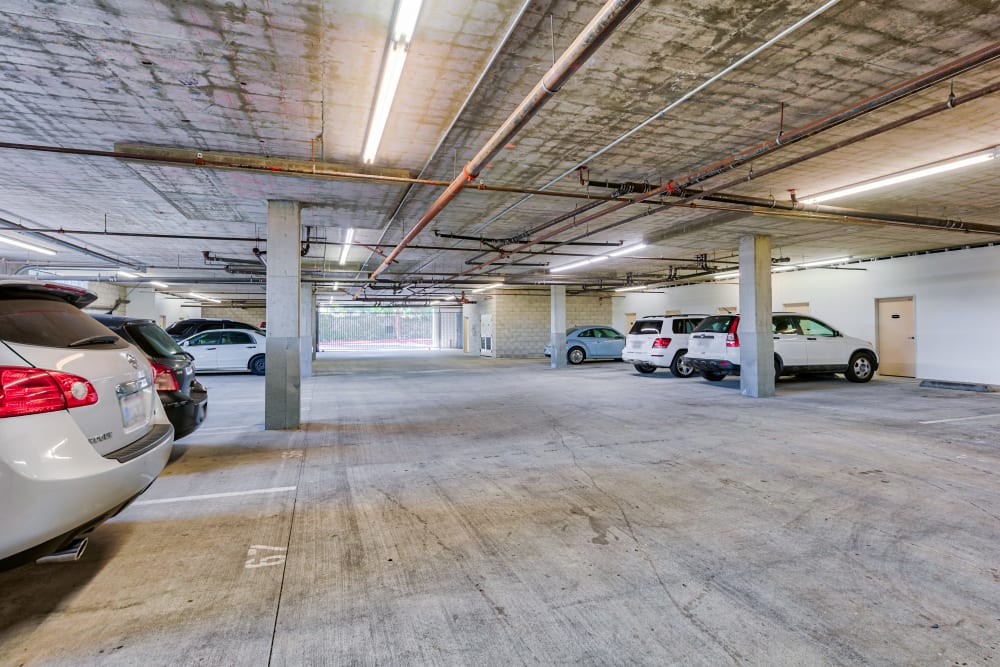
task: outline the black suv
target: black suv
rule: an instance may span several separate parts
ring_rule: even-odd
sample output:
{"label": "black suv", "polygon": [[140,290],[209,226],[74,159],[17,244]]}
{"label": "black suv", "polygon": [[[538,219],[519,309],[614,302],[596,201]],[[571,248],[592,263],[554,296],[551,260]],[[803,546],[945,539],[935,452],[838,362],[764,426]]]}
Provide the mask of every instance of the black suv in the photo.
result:
{"label": "black suv", "polygon": [[166,332],[176,340],[182,340],[206,330],[223,329],[234,329],[251,330],[263,334],[265,333],[260,328],[246,323],[228,319],[214,318],[192,318],[175,322],[166,328]]}
{"label": "black suv", "polygon": [[126,341],[136,346],[144,352],[153,368],[155,379],[155,386],[169,420],[174,427],[176,440],[188,435],[198,428],[207,414],[207,389],[196,379],[193,357],[178,346],[176,341],[151,320],[102,314],[91,314],[94,318]]}

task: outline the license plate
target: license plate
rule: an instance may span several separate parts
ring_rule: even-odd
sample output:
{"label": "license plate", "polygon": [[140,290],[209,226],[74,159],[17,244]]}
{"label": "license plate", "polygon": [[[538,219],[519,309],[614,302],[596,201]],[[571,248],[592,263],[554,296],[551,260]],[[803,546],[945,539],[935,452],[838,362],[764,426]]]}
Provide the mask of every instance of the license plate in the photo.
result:
{"label": "license plate", "polygon": [[639,349],[643,346],[641,341],[633,341],[631,344],[631,348],[634,349]]}
{"label": "license plate", "polygon": [[123,425],[126,430],[144,422],[147,417],[147,411],[144,391],[140,391],[120,397],[120,406],[122,414]]}

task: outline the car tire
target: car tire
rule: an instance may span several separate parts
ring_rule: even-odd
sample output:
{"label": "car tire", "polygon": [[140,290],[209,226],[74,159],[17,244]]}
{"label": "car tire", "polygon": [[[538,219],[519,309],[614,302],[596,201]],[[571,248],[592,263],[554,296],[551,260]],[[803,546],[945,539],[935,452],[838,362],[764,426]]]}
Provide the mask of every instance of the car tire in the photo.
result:
{"label": "car tire", "polygon": [[865,383],[871,380],[875,371],[875,361],[871,354],[864,352],[856,352],[851,356],[845,376],[849,381],[857,383]]}
{"label": "car tire", "polygon": [[582,347],[572,347],[567,354],[567,359],[570,364],[576,365],[582,363],[586,358],[586,354]]}
{"label": "car tire", "polygon": [[706,380],[716,382],[723,380],[725,378],[725,374],[720,372],[714,371],[701,371],[701,376]]}
{"label": "car tire", "polygon": [[777,383],[781,375],[783,367],[782,361],[778,355],[774,355],[774,379],[775,383]]}
{"label": "car tire", "polygon": [[656,371],[656,367],[649,364],[641,364],[634,364],[634,368],[640,373],[645,374],[650,374]]}
{"label": "car tire", "polygon": [[254,375],[265,375],[266,366],[265,361],[265,355],[257,355],[250,359],[248,364],[248,368]]}
{"label": "car tire", "polygon": [[694,375],[695,371],[694,367],[684,360],[684,356],[688,350],[680,350],[675,355],[670,366],[671,373],[678,378],[688,378]]}

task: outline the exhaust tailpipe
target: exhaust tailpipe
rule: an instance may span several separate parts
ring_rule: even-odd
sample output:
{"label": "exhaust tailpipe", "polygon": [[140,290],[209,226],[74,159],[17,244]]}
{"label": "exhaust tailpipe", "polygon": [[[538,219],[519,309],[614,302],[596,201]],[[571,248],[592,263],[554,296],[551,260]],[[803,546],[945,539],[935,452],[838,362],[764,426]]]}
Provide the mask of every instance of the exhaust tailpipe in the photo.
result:
{"label": "exhaust tailpipe", "polygon": [[88,543],[88,538],[78,538],[72,542],[63,550],[57,551],[36,560],[37,564],[67,562],[73,562],[79,560],[83,554]]}

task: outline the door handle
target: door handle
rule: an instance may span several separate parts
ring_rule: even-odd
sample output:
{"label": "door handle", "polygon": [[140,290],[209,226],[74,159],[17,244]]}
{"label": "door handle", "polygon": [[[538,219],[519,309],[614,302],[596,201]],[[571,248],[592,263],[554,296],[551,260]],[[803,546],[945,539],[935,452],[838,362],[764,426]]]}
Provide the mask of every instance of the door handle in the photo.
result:
{"label": "door handle", "polygon": [[775,336],[774,335],[773,340],[779,340],[781,339],[777,336]]}
{"label": "door handle", "polygon": [[218,348],[214,347],[210,347],[206,348],[206,350],[215,350]]}
{"label": "door handle", "polygon": [[814,341],[818,339],[815,337],[807,337],[807,340]]}

